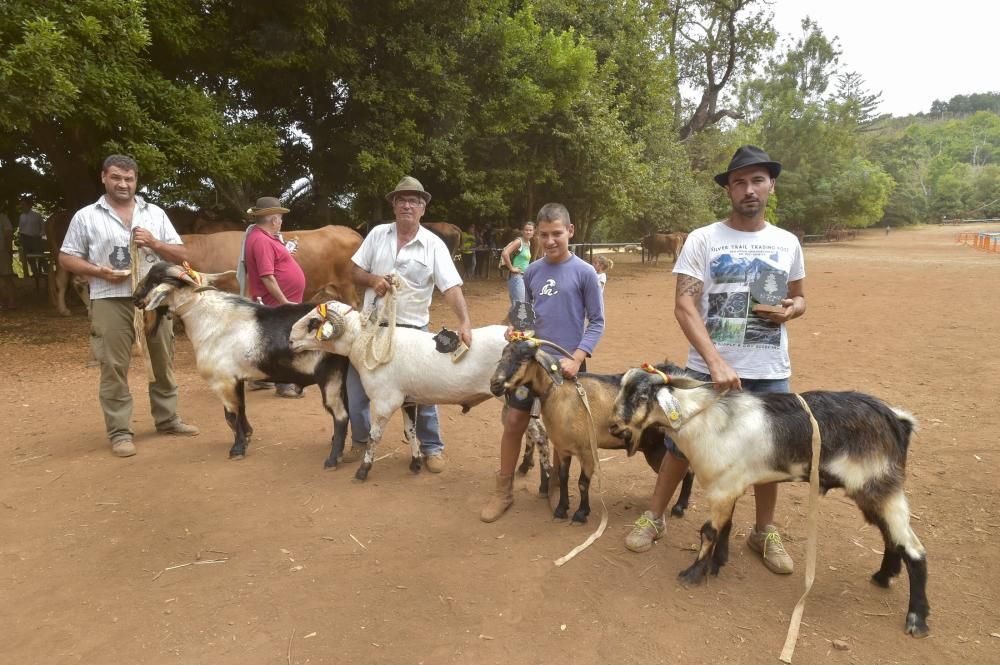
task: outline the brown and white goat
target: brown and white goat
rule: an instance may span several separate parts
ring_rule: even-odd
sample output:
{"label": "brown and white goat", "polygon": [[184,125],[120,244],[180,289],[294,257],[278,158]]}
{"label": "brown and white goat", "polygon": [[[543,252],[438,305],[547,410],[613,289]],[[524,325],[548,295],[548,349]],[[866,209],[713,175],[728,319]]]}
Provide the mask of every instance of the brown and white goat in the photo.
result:
{"label": "brown and white goat", "polygon": [[[596,464],[590,438],[595,436],[597,449],[622,449],[627,447],[619,438],[611,436],[604,425],[610,418],[622,375],[579,374],[577,381],[586,393],[590,412],[589,416],[574,385],[563,380],[557,361],[534,341],[511,341],[504,349],[491,382],[492,393],[498,396],[524,385],[540,396],[542,420],[550,442],[559,475],[560,497],[553,516],[561,520],[567,516],[569,506],[568,485],[571,457],[579,457],[582,469],[579,480],[580,506],[571,519],[575,522],[585,522],[590,511],[589,486]],[[636,447],[642,450],[650,467],[657,473],[666,451],[662,434],[651,431]],[[692,480],[689,476],[684,482],[678,503],[686,508]],[[681,371],[670,364],[659,366],[665,371]]]}
{"label": "brown and white goat", "polygon": [[[715,575],[726,562],[734,505],[750,485],[780,481],[803,481],[809,478],[812,456],[812,429],[808,415],[794,394],[734,392],[721,394],[708,384],[681,376],[664,377],[635,368],[624,374],[609,430],[630,444],[630,455],[635,453],[641,435],[648,430],[667,431],[687,458],[705,490],[712,517],[701,527],[701,546],[695,563],[678,575],[684,583],[698,583],[710,572]],[[914,417],[864,393],[852,392],[809,391],[801,394],[819,425],[822,443],[819,475],[822,492],[839,487],[855,502],[868,522],[878,527],[884,539],[884,552],[880,569],[872,575],[873,582],[886,588],[905,562],[911,590],[904,631],[918,638],[927,635],[929,607],[926,596],[927,567],[925,550],[910,526],[908,503],[903,489],[908,444],[916,425]]]}

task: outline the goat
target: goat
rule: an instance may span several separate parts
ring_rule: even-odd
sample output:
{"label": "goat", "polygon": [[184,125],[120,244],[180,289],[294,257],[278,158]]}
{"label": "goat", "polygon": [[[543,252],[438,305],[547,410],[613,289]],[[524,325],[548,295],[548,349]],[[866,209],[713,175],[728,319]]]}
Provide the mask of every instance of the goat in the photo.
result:
{"label": "goat", "polygon": [[[541,416],[553,448],[560,486],[559,500],[553,515],[561,520],[567,516],[569,507],[568,484],[571,458],[575,456],[580,459],[582,470],[579,478],[580,504],[572,518],[572,522],[585,523],[590,512],[589,487],[596,462],[591,446],[591,437],[596,438],[596,447],[604,449],[623,449],[627,446],[619,439],[610,435],[604,425],[611,417],[613,405],[622,375],[579,374],[577,381],[586,393],[590,411],[589,416],[576,389],[564,381],[559,369],[559,363],[533,340],[511,341],[504,350],[491,381],[492,394],[499,396],[520,386],[526,386],[539,396],[542,404]],[[651,431],[640,444],[649,466],[657,473],[666,451],[663,436]],[[687,505],[692,479],[686,477],[678,504],[683,504],[680,514]],[[675,365],[662,365],[664,370],[681,371]]]}
{"label": "goat", "polygon": [[253,430],[246,417],[245,400],[245,382],[249,380],[268,380],[305,386],[318,383],[324,407],[333,416],[334,424],[330,455],[324,464],[327,468],[335,466],[343,448],[347,430],[346,388],[347,358],[317,351],[294,355],[288,344],[289,333],[293,324],[315,306],[311,304],[295,304],[271,308],[231,294],[216,290],[209,284],[222,275],[198,275],[165,261],[153,266],[133,294],[136,307],[156,312],[156,317],[147,317],[147,334],[151,334],[168,312],[181,318],[193,346],[199,372],[223,403],[226,421],[234,433],[234,442],[229,452],[230,459],[243,459]]}
{"label": "goat", "polygon": [[[362,316],[350,306],[337,301],[331,301],[312,309],[294,324],[288,341],[295,352],[317,349],[350,357],[371,402],[371,431],[363,460],[355,475],[358,480],[365,480],[373,464],[376,449],[386,424],[393,413],[405,404],[461,404],[464,411],[491,398],[490,376],[506,342],[504,338],[506,326],[496,325],[473,329],[472,344],[458,362],[453,362],[451,354],[437,352],[433,333],[399,326],[392,329],[394,352],[385,364],[368,369],[365,361],[366,349],[362,339]],[[410,471],[419,472],[422,459],[412,417],[404,408],[404,433],[411,447]],[[366,325],[379,325],[373,321],[367,321]]]}
{"label": "goat", "polygon": [[[808,480],[812,461],[810,418],[794,394],[731,392],[721,395],[708,384],[687,377],[659,375],[635,368],[624,374],[609,430],[629,443],[630,454],[634,453],[641,434],[651,429],[667,430],[688,459],[708,498],[711,517],[701,528],[701,546],[695,562],[678,576],[686,584],[699,583],[710,571],[714,576],[727,561],[729,536],[736,501],[751,484]],[[885,588],[906,564],[911,592],[904,630],[915,637],[927,636],[929,607],[926,596],[927,565],[925,549],[910,527],[908,506],[903,487],[909,438],[918,425],[913,416],[869,395],[857,392],[808,391],[801,394],[818,424],[822,441],[819,476],[822,493],[840,486],[857,505],[868,522],[878,527],[885,542],[881,568],[871,576],[874,583]]]}

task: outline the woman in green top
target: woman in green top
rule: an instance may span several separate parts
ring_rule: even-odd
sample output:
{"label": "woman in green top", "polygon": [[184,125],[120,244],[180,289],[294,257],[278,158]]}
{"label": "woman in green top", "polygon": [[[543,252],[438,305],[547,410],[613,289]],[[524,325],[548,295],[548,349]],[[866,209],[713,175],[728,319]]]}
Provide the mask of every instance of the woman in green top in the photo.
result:
{"label": "woman in green top", "polygon": [[511,303],[526,301],[523,273],[530,261],[531,253],[531,240],[534,234],[535,228],[534,222],[528,221],[521,226],[521,236],[512,241],[502,250],[501,257],[502,264],[510,271],[508,282],[508,290]]}
{"label": "woman in green top", "polygon": [[477,230],[475,224],[470,224],[468,231],[462,231],[461,243],[461,251],[465,272],[465,280],[471,280],[475,274],[476,266],[476,246],[479,244]]}

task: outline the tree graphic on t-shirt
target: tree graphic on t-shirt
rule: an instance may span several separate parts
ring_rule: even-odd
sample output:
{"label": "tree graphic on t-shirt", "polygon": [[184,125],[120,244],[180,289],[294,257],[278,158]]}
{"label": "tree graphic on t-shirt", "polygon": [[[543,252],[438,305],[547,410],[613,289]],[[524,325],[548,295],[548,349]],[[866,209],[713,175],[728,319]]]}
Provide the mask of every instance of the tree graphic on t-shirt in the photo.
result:
{"label": "tree graphic on t-shirt", "polygon": [[778,286],[775,277],[773,273],[768,273],[765,279],[764,283],[763,288],[768,294],[773,296],[774,293],[778,290]]}

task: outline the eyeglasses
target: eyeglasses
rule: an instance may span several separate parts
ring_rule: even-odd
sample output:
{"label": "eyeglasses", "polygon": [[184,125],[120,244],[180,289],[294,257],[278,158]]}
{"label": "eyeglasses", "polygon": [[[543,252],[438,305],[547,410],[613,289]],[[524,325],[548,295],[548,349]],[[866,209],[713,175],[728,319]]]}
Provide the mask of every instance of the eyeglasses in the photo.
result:
{"label": "eyeglasses", "polygon": [[398,197],[394,199],[394,204],[400,207],[404,207],[408,206],[413,207],[418,207],[423,206],[424,202],[422,198],[414,197]]}

